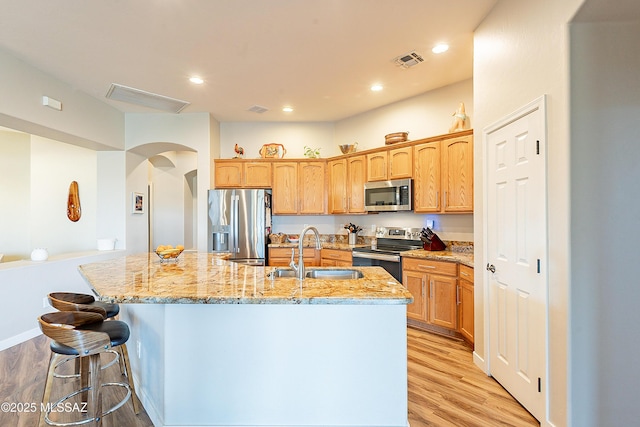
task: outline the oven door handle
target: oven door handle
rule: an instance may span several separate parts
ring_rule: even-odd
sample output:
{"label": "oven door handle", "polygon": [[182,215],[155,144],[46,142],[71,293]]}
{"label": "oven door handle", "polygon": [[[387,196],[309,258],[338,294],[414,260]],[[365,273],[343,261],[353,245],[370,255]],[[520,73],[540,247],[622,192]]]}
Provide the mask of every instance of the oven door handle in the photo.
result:
{"label": "oven door handle", "polygon": [[363,258],[385,261],[396,262],[400,262],[400,255],[377,254],[365,252],[352,251],[352,257]]}

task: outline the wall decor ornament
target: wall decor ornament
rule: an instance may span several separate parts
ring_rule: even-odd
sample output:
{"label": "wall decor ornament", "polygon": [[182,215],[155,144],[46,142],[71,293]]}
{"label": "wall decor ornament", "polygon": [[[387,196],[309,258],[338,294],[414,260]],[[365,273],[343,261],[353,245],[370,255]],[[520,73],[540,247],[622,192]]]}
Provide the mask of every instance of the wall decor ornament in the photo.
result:
{"label": "wall decor ornament", "polygon": [[137,214],[141,214],[145,212],[144,206],[145,206],[144,193],[134,192],[132,194],[132,213]]}
{"label": "wall decor ornament", "polygon": [[67,206],[67,218],[73,222],[77,222],[81,217],[81,208],[79,194],[78,184],[76,181],[72,181],[69,188]]}
{"label": "wall decor ornament", "polygon": [[283,158],[286,153],[286,150],[282,144],[271,143],[269,144],[264,144],[261,148],[259,152],[262,158]]}
{"label": "wall decor ornament", "polygon": [[465,112],[465,106],[463,102],[460,102],[458,109],[452,114],[453,118],[452,124],[448,132],[451,133],[464,130],[466,128],[468,117]]}

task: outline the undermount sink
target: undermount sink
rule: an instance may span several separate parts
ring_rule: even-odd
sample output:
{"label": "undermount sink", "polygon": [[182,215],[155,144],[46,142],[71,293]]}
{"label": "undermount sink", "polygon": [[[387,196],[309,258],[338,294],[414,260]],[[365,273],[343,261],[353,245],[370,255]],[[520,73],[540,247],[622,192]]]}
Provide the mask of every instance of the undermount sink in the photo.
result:
{"label": "undermount sink", "polygon": [[[364,276],[361,271],[352,269],[308,269],[305,274],[305,278],[336,280],[350,280],[363,278]],[[297,273],[292,269],[284,269],[278,268],[269,273],[271,278],[295,278]]]}
{"label": "undermount sink", "polygon": [[310,278],[321,279],[340,280],[344,280],[359,279],[363,277],[363,273],[361,271],[352,269],[326,269],[328,270],[321,269],[317,269],[313,270],[308,270],[305,275],[305,277]]}

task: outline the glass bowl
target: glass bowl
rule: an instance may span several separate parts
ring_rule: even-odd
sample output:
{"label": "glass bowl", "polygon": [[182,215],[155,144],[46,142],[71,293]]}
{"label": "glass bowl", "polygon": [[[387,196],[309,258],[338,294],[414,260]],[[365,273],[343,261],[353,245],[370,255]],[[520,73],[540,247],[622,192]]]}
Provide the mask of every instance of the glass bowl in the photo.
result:
{"label": "glass bowl", "polygon": [[167,249],[163,250],[155,251],[156,255],[159,257],[161,262],[176,262],[178,258],[183,251],[185,249],[178,249],[175,248],[171,249]]}

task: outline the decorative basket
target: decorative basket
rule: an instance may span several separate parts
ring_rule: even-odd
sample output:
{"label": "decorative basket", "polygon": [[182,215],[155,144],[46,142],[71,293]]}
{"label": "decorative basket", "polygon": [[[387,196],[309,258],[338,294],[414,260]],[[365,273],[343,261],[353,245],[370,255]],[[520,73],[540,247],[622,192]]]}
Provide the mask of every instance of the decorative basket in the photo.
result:
{"label": "decorative basket", "polygon": [[387,145],[400,142],[404,142],[408,141],[408,132],[396,132],[398,133],[393,133],[385,135],[385,144]]}
{"label": "decorative basket", "polygon": [[279,234],[271,234],[269,235],[269,239],[272,244],[278,244],[285,243],[286,239],[287,239],[287,235],[282,233],[277,233]]}

